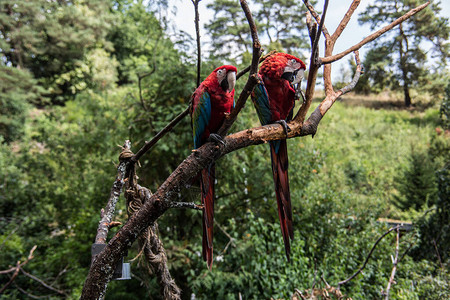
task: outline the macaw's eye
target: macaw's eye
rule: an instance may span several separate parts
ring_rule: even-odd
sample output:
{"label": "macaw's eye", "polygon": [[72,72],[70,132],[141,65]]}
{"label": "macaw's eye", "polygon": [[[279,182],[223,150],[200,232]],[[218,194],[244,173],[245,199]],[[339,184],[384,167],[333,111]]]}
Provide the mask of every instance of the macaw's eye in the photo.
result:
{"label": "macaw's eye", "polygon": [[224,74],[223,73],[223,69],[220,69],[216,72],[220,75]]}
{"label": "macaw's eye", "polygon": [[297,63],[297,60],[293,59],[291,61],[292,65],[293,64]]}

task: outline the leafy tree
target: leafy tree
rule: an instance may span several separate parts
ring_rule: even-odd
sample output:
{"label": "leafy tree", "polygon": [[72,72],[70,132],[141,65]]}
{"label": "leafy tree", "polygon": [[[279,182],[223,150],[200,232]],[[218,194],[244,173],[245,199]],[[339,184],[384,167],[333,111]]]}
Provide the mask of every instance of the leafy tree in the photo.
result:
{"label": "leafy tree", "polygon": [[[6,0],[0,4],[0,37],[1,61],[8,67],[29,70],[42,87],[46,89],[45,96],[50,98],[55,103],[63,103],[67,97],[89,86],[91,78],[85,78],[89,72],[89,68],[83,68],[83,62],[87,51],[96,47],[108,46],[104,39],[111,22],[111,16],[109,12],[109,2],[105,0],[87,1],[82,0],[66,1],[56,1],[34,0],[28,1]],[[40,104],[45,103],[44,99],[40,99]]]}
{"label": "leafy tree", "polygon": [[445,91],[446,94],[441,105],[440,110],[440,114],[442,126],[447,130],[450,130],[450,83],[448,83],[446,88]]}
{"label": "leafy tree", "polygon": [[[276,1],[272,0],[254,0],[253,13],[258,26],[260,38],[262,42],[268,45],[267,50],[282,49],[290,53],[298,55],[300,50],[309,47],[306,26],[301,20],[300,16],[304,15],[306,11],[304,6],[295,1],[291,0]],[[206,6],[214,11],[214,16],[210,22],[204,26],[213,40],[214,46],[211,53],[211,57],[219,57],[225,59],[236,59],[235,53],[244,53],[250,50],[252,45],[249,42],[251,39],[245,16],[238,2],[229,0],[216,0],[212,3]]]}
{"label": "leafy tree", "polygon": [[26,70],[18,69],[5,66],[0,61],[0,136],[3,136],[3,141],[8,142],[19,139],[22,134],[29,107],[29,103],[36,103],[42,91],[37,84],[30,73]]}
{"label": "leafy tree", "polygon": [[397,177],[396,186],[399,194],[394,196],[394,204],[404,210],[412,208],[418,211],[421,209],[424,204],[432,205],[434,203],[436,195],[436,181],[434,173],[434,164],[426,152],[415,149],[412,150],[406,169]]}
{"label": "leafy tree", "polygon": [[[411,103],[410,89],[416,87],[426,91],[428,84],[432,92],[442,94],[443,86],[436,92],[436,87],[426,83],[433,79],[447,76],[445,69],[449,55],[449,46],[446,42],[449,37],[448,19],[438,16],[440,10],[440,1],[432,2],[423,13],[400,24],[396,29],[389,32],[376,45],[369,53],[365,62],[371,80],[381,87],[385,86],[389,81],[391,89],[403,89],[405,105],[410,107]],[[392,22],[406,12],[420,4],[418,0],[389,0],[369,5],[365,11],[360,14],[359,20],[360,24],[369,24],[374,29]],[[433,69],[426,63],[433,57],[437,62]],[[432,53],[427,53],[424,49],[424,42],[431,46]],[[393,76],[386,76],[386,71],[392,72]]]}
{"label": "leafy tree", "polygon": [[211,21],[205,25],[205,29],[209,32],[211,38],[214,42],[214,46],[210,57],[212,57],[219,55],[224,58],[226,57],[235,58],[234,53],[248,52],[251,48],[249,42],[251,39],[245,16],[238,2],[231,0],[216,0],[206,6],[215,12]]}

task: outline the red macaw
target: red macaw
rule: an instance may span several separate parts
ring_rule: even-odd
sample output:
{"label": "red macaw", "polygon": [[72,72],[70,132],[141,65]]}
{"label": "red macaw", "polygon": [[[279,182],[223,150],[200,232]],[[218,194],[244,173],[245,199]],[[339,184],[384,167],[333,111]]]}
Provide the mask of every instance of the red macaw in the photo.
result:
{"label": "red macaw", "polygon": [[[301,60],[294,56],[284,53],[277,53],[267,58],[263,63],[259,71],[259,77],[260,81],[255,88],[252,94],[252,99],[256,109],[259,118],[262,125],[273,123],[280,123],[284,128],[287,134],[288,128],[286,121],[292,119],[296,91],[293,87],[301,81],[306,66]],[[285,139],[271,142],[270,143],[273,176],[275,187],[275,191],[277,200],[278,212],[287,259],[290,261],[290,239],[293,239],[292,212],[289,187],[288,172],[288,165],[287,144]]]}
{"label": "red macaw", "polygon": [[[205,143],[210,140],[223,143],[222,138],[216,133],[222,125],[227,114],[229,114],[234,106],[234,88],[236,80],[236,67],[229,65],[225,65],[216,69],[201,83],[192,96],[191,107],[191,113],[194,143],[194,148],[197,149]],[[208,267],[211,269],[213,258],[213,235],[214,201],[215,165],[213,163],[201,171],[201,178],[200,182],[202,203],[203,207],[203,231],[202,250],[203,258],[207,263]]]}

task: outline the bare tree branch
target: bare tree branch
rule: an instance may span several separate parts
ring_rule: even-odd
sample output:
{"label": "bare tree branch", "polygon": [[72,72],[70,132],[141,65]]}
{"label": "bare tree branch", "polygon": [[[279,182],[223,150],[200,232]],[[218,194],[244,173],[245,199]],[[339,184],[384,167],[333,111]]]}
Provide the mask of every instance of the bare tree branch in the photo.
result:
{"label": "bare tree branch", "polygon": [[[321,21],[321,19],[320,17],[314,9],[312,5],[310,4],[308,0],[303,0],[304,3],[306,7],[311,14],[319,25]],[[326,39],[330,37],[330,35],[328,31],[324,25],[322,28],[322,31]]]}
{"label": "bare tree branch", "polygon": [[142,108],[146,111],[148,111],[148,109],[145,103],[142,93],[142,79],[151,75],[156,71],[156,67],[152,67],[152,70],[148,72],[141,74],[137,74],[138,78],[139,97],[141,104]]}
{"label": "bare tree branch", "polygon": [[179,208],[186,209],[186,208],[190,209],[199,210],[203,210],[203,206],[195,204],[196,203],[190,202],[171,202],[170,207],[171,208]]}
{"label": "bare tree branch", "polygon": [[194,6],[195,16],[195,27],[196,31],[197,51],[197,77],[196,84],[197,88],[200,84],[201,68],[201,50],[200,37],[199,20],[199,16],[198,5],[201,0],[191,0]]}
{"label": "bare tree branch", "polygon": [[349,84],[341,89],[337,92],[338,96],[338,97],[349,92],[349,91],[353,90],[359,80],[359,78],[362,73],[362,67],[359,56],[359,51],[357,50],[356,49],[355,53],[356,71],[354,75],[353,79],[350,84]]}
{"label": "bare tree branch", "polygon": [[444,269],[444,265],[443,265],[439,251],[436,243],[435,239],[432,240],[434,247],[435,251],[440,265],[441,269]]}
{"label": "bare tree branch", "polygon": [[253,45],[253,49],[252,62],[250,67],[250,71],[249,78],[242,91],[238,99],[234,108],[231,112],[229,116],[225,119],[223,124],[217,133],[223,137],[228,131],[237,118],[237,116],[244,106],[253,89],[258,82],[257,75],[258,67],[261,54],[261,45],[258,37],[256,25],[254,21],[246,0],[240,0],[240,3],[243,10],[247,19],[250,28]]}
{"label": "bare tree branch", "polygon": [[98,226],[97,233],[95,240],[95,244],[106,244],[106,240],[109,229],[109,225],[113,219],[116,204],[119,199],[124,183],[126,172],[127,163],[128,159],[126,161],[125,159],[130,157],[130,153],[131,143],[127,140],[124,145],[122,149],[121,158],[122,160],[119,165],[117,169],[117,173],[116,178],[111,189],[109,198],[105,209],[102,209],[101,215],[101,219]]}
{"label": "bare tree branch", "polygon": [[164,136],[174,128],[183,118],[189,114],[189,107],[187,107],[187,108],[168,124],[149,141],[145,143],[139,151],[131,158],[131,162],[134,163],[136,162],[148,151]]}
{"label": "bare tree branch", "polygon": [[385,300],[388,300],[391,287],[394,281],[395,274],[397,269],[398,259],[399,248],[400,228],[401,227],[397,226],[396,245],[395,251],[395,255],[393,259],[393,267],[391,273],[391,274],[385,293]]}
{"label": "bare tree branch", "polygon": [[18,287],[17,283],[14,283],[14,285],[20,292],[24,294],[30,298],[35,299],[42,299],[47,298],[47,300],[50,296],[51,295],[44,296],[40,296],[34,295],[26,291],[19,286]]}
{"label": "bare tree branch", "polygon": [[231,246],[236,247],[235,242],[234,244],[235,240],[230,234],[228,234],[222,226],[217,222],[215,222],[215,225],[227,236],[229,240],[227,244],[224,248],[222,252],[222,254],[226,253],[226,252],[230,245],[233,245]]}
{"label": "bare tree branch", "polygon": [[332,33],[331,39],[336,41],[339,37],[343,31],[346,27],[352,16],[355,10],[356,10],[360,3],[360,0],[353,0],[353,1],[348,10],[344,16],[340,23],[333,34]]}
{"label": "bare tree branch", "polygon": [[358,50],[364,45],[374,40],[397,25],[403,22],[425,8],[431,3],[429,1],[425,3],[409,11],[409,12],[395,20],[395,21],[379,30],[365,38],[357,44],[338,54],[324,57],[325,58],[320,58],[321,64],[329,64],[338,60],[342,58],[353,51]]}
{"label": "bare tree branch", "polygon": [[5,274],[9,273],[14,272],[10,279],[0,290],[0,294],[2,294],[6,289],[15,279],[18,276],[19,272],[23,266],[27,264],[30,260],[34,258],[33,254],[37,247],[37,245],[34,245],[30,251],[28,256],[24,262],[17,261],[16,266],[16,267],[6,270],[0,272],[0,274]]}
{"label": "bare tree branch", "polygon": [[354,278],[360,273],[361,273],[363,269],[364,269],[372,254],[375,249],[380,241],[387,235],[391,232],[399,229],[399,226],[397,226],[391,228],[378,238],[376,242],[375,242],[362,266],[352,275],[348,278],[338,283],[338,288],[339,290],[340,286],[346,284]]}
{"label": "bare tree branch", "polygon": [[23,270],[23,268],[21,268],[20,271],[26,276],[36,281],[42,285],[46,288],[55,292],[61,295],[66,295],[65,291],[59,290],[46,283],[42,280],[35,276]]}
{"label": "bare tree branch", "polygon": [[[314,42],[312,46],[312,57],[313,55],[315,59],[318,54],[318,42],[320,39],[320,33],[324,27],[324,23],[328,6],[329,0],[325,0],[324,5],[323,13],[322,14],[319,24]],[[328,34],[326,37],[326,40],[330,39],[329,38]]]}
{"label": "bare tree branch", "polygon": [[6,289],[15,279],[18,275],[20,270],[20,262],[17,262],[17,264],[15,268],[13,270],[14,272],[10,279],[0,290],[0,294],[2,294]]}

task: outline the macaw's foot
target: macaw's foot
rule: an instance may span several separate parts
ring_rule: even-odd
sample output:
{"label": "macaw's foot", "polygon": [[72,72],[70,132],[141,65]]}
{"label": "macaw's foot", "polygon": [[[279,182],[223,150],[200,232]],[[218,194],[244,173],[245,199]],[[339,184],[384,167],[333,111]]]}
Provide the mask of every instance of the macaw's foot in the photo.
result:
{"label": "macaw's foot", "polygon": [[213,133],[212,132],[209,136],[208,141],[210,142],[214,142],[219,143],[225,146],[225,143],[223,139],[220,135]]}
{"label": "macaw's foot", "polygon": [[279,120],[274,122],[274,123],[280,124],[283,128],[287,138],[288,135],[288,132],[292,130],[290,128],[287,124],[285,120]]}
{"label": "macaw's foot", "polygon": [[295,99],[300,99],[300,96],[304,104],[306,102],[306,98],[304,93],[303,92],[300,87],[296,90],[295,97]]}

